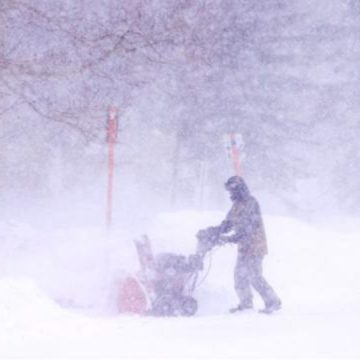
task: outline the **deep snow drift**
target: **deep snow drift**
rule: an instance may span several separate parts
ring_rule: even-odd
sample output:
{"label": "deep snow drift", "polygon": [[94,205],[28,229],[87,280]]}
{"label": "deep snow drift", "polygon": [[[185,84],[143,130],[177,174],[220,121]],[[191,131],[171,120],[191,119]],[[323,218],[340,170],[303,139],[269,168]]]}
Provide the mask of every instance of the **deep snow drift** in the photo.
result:
{"label": "deep snow drift", "polygon": [[[115,306],[118,280],[127,273],[135,273],[139,266],[132,241],[136,234],[114,228],[110,233],[98,227],[68,228],[36,228],[22,223],[4,222],[0,225],[0,357],[22,356],[27,357],[66,357],[221,358],[241,358],[254,357],[269,358],[292,357],[306,358],[360,357],[360,347],[358,339],[360,311],[360,266],[358,260],[360,229],[356,227],[347,232],[340,228],[318,227],[285,217],[264,216],[270,251],[264,263],[264,274],[281,296],[284,306],[280,312],[269,316],[252,311],[243,314],[229,315],[226,310],[237,302],[233,287],[232,272],[237,251],[231,245],[215,250],[207,262],[196,296],[199,301],[199,312],[194,318],[154,318],[118,314]],[[179,212],[162,214],[149,224],[146,230],[152,239],[154,252],[167,251],[189,254],[194,251],[196,243],[195,234],[198,229],[219,223],[224,213]],[[256,308],[262,307],[260,299],[256,298]]]}

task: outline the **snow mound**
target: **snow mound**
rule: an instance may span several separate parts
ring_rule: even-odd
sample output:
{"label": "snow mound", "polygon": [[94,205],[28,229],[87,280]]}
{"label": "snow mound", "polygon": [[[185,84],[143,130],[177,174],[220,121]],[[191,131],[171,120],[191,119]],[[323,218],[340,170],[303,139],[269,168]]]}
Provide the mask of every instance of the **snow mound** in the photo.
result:
{"label": "snow mound", "polygon": [[67,319],[66,311],[49,298],[32,280],[25,278],[0,278],[0,285],[0,348],[4,349],[11,344],[12,339],[21,339],[26,340],[33,336],[37,337],[41,337],[47,334],[49,330],[49,324],[57,324],[61,323],[63,318]]}
{"label": "snow mound", "polygon": [[8,334],[12,332],[16,332],[20,329],[25,330],[31,328],[36,324],[51,322],[55,321],[63,316],[65,311],[45,294],[36,284],[33,280],[25,278],[2,278],[0,281],[0,321],[1,325],[0,330],[0,337],[4,339],[4,334]]}

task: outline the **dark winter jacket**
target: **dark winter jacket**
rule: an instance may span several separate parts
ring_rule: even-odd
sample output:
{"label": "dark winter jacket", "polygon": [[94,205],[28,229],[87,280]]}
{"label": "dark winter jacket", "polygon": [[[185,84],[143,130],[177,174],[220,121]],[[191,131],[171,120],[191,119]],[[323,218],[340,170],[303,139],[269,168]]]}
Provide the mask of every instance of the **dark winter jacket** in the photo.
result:
{"label": "dark winter jacket", "polygon": [[231,241],[238,243],[240,253],[251,256],[264,256],[267,252],[267,244],[261,212],[258,203],[255,198],[250,195],[241,200],[237,200],[233,201],[233,205],[226,217],[225,224],[227,224],[226,233],[230,233]]}

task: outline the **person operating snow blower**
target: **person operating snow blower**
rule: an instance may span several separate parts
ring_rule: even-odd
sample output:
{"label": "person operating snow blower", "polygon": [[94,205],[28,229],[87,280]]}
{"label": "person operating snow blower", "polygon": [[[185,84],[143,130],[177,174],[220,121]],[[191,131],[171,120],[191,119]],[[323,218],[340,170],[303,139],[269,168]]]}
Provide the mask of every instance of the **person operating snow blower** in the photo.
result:
{"label": "person operating snow blower", "polygon": [[231,313],[253,308],[253,299],[251,288],[252,287],[257,291],[265,303],[265,308],[259,312],[268,313],[281,309],[281,300],[262,275],[262,264],[264,256],[267,254],[267,245],[263,222],[259,206],[257,201],[250,193],[245,181],[240,176],[232,176],[225,182],[225,188],[229,193],[233,204],[225,219],[219,226],[211,227],[199,231],[197,235],[199,240],[198,251],[199,254],[204,254],[210,250],[213,246],[234,243],[238,245],[238,251],[237,260],[234,272],[235,289],[239,299],[239,304],[235,308],[229,309]]}

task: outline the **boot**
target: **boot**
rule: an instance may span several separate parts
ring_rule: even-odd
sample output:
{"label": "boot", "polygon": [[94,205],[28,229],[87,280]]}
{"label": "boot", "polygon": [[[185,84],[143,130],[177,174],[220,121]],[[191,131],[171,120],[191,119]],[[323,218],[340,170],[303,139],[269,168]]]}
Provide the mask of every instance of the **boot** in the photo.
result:
{"label": "boot", "polygon": [[240,312],[246,310],[252,309],[253,308],[253,304],[251,303],[240,303],[239,305],[235,307],[230,309],[229,311],[230,313],[234,313],[239,311]]}
{"label": "boot", "polygon": [[270,314],[276,311],[280,310],[282,305],[280,300],[275,300],[277,301],[273,301],[266,304],[264,309],[260,310],[260,312],[266,314]]}

